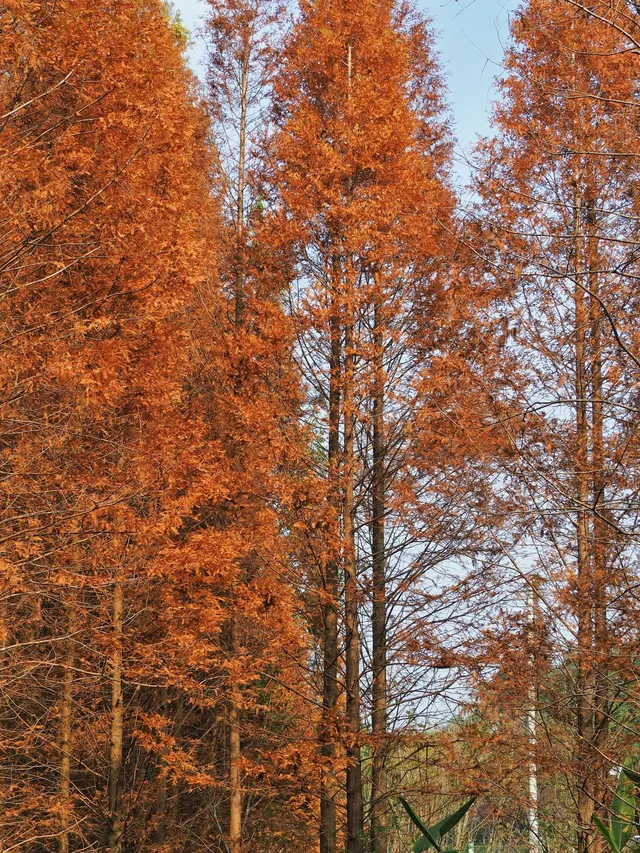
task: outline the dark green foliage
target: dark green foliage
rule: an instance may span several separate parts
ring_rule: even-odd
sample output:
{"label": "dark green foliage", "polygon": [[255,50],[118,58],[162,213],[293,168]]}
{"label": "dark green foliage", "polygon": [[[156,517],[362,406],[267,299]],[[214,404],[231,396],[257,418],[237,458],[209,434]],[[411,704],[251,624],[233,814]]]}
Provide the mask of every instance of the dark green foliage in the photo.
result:
{"label": "dark green foliage", "polygon": [[447,834],[464,816],[474,802],[476,798],[472,798],[466,802],[457,810],[429,828],[425,826],[404,798],[400,797],[400,801],[412,821],[423,835],[415,841],[413,849],[414,853],[423,853],[433,847],[439,853],[458,853],[454,850],[441,848],[440,843]]}
{"label": "dark green foliage", "polygon": [[605,840],[614,853],[622,853],[629,842],[640,830],[638,822],[638,797],[636,790],[640,785],[640,775],[629,768],[630,760],[628,759],[620,771],[617,787],[611,806],[611,814],[608,825],[594,815],[593,820],[598,831]]}

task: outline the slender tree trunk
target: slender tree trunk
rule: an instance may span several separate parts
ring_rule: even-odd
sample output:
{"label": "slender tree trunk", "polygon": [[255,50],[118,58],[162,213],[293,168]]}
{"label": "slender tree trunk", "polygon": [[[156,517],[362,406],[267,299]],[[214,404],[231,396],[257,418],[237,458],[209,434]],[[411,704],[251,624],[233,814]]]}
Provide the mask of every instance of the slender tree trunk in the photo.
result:
{"label": "slender tree trunk", "polygon": [[[601,813],[606,797],[609,766],[603,758],[609,725],[608,701],[609,681],[607,674],[609,640],[607,620],[608,544],[610,528],[606,520],[606,478],[604,436],[602,345],[602,311],[599,298],[600,293],[598,240],[595,231],[597,225],[594,205],[591,201],[587,206],[589,285],[592,449],[592,489],[591,504],[594,508],[593,525],[592,584],[594,667],[593,720],[594,736],[593,753],[594,797],[593,810]],[[602,849],[600,834],[593,838],[593,848]]]}
{"label": "slender tree trunk", "polygon": [[[526,727],[528,736],[529,746],[528,811],[528,823],[529,849],[530,853],[540,853],[541,849],[538,807],[538,777],[536,757],[537,741],[537,718],[536,714],[537,696],[536,671],[536,656],[532,653],[529,661],[531,674],[528,692],[528,706],[526,712]],[[534,591],[530,586],[527,590],[527,620],[531,634],[535,633],[536,623],[536,603]]]}
{"label": "slender tree trunk", "polygon": [[243,322],[245,305],[245,271],[244,267],[245,249],[245,217],[246,155],[247,122],[248,108],[248,72],[250,56],[250,46],[246,44],[242,65],[240,101],[239,147],[238,152],[238,178],[236,204],[236,251],[235,288],[235,305],[236,325],[241,326]]}
{"label": "slender tree trunk", "polygon": [[67,611],[67,627],[68,637],[66,644],[64,667],[63,690],[60,717],[60,805],[61,823],[59,841],[60,853],[69,853],[70,846],[69,829],[71,821],[71,754],[73,684],[74,680],[73,673],[75,659],[74,634],[76,619],[76,613],[74,607],[69,607]]}
{"label": "slender tree trunk", "polygon": [[[230,853],[241,853],[242,845],[242,801],[240,763],[241,757],[241,747],[239,717],[240,697],[239,690],[235,684],[231,684],[229,710],[229,754],[230,776],[230,814],[229,821]],[[231,653],[234,658],[239,652],[239,641],[237,620],[233,617],[231,625]]]}
{"label": "slender tree trunk", "polygon": [[385,770],[387,714],[387,652],[386,623],[387,615],[385,533],[384,526],[385,508],[385,475],[386,463],[384,417],[385,378],[384,371],[384,337],[382,308],[378,298],[374,307],[374,374],[373,427],[372,492],[372,632],[372,723],[373,745],[371,802],[371,853],[387,853],[387,832],[385,824],[386,804],[386,774]]}
{"label": "slender tree trunk", "polygon": [[[244,203],[246,179],[246,159],[248,72],[250,57],[250,46],[247,35],[242,63],[241,80],[237,194],[236,199],[236,243],[235,296],[235,321],[238,332],[242,327],[244,322],[246,288],[245,261],[245,222]],[[230,796],[229,827],[230,853],[242,853],[242,811],[243,805],[240,764],[241,760],[240,718],[240,691],[235,683],[230,687],[229,702],[229,774]],[[231,654],[234,658],[239,652],[238,620],[232,615],[231,626]],[[242,393],[243,379],[241,371],[237,377],[236,392],[238,396]]]}
{"label": "slender tree trunk", "polygon": [[121,784],[123,753],[123,708],[122,667],[123,655],[122,646],[123,624],[123,587],[117,581],[114,585],[112,606],[113,646],[111,662],[111,729],[109,791],[109,804],[110,824],[108,842],[108,849],[114,853],[121,853],[122,846],[123,821],[121,795]]}
{"label": "slender tree trunk", "polygon": [[576,410],[576,460],[575,470],[577,513],[577,614],[578,636],[577,687],[577,723],[578,747],[576,759],[577,771],[577,853],[588,853],[592,842],[591,819],[594,808],[592,762],[593,725],[592,608],[591,548],[589,524],[590,488],[589,455],[589,431],[587,397],[587,343],[588,317],[585,292],[586,283],[584,265],[583,204],[580,186],[583,176],[577,169],[574,175],[574,231],[575,281],[574,297],[575,309],[575,382]]}
{"label": "slender tree trunk", "polygon": [[[336,752],[335,741],[336,708],[339,694],[338,673],[338,621],[339,567],[336,558],[332,553],[327,562],[324,583],[325,602],[323,608],[323,707],[321,727],[321,756],[326,760],[321,783],[320,853],[336,853],[337,848],[336,825],[336,786],[333,767]],[[340,295],[341,285],[341,272],[339,260],[334,254],[332,262],[330,341],[328,473],[330,498],[338,521],[340,506],[340,429],[342,337]]]}
{"label": "slender tree trunk", "polygon": [[[344,507],[343,512],[345,584],[345,657],[346,681],[347,753],[348,762],[346,778],[347,810],[347,853],[362,853],[364,823],[361,766],[361,752],[359,742],[361,725],[360,718],[360,651],[358,617],[357,562],[355,533],[355,507],[354,494],[355,460],[354,448],[355,414],[354,283],[351,279],[348,285],[345,331],[344,412]],[[349,275],[352,280],[353,271],[349,269]]]}
{"label": "slender tree trunk", "polygon": [[[355,401],[355,271],[351,261],[347,272],[346,289],[344,379],[344,491],[343,514],[345,586],[345,645],[347,742],[347,755],[348,763],[346,777],[347,815],[347,853],[363,853],[364,817],[361,764],[361,752],[359,742],[361,728],[360,707],[360,648],[358,618],[357,559],[355,533],[355,507],[354,490],[355,468],[354,438],[356,418]],[[350,42],[347,47],[347,97],[350,105],[353,73],[353,46]],[[353,193],[353,182],[350,178],[348,185],[349,199]]]}
{"label": "slender tree trunk", "polygon": [[[158,782],[156,805],[156,810],[158,817],[158,826],[156,836],[157,844],[162,845],[165,843],[167,834],[167,796],[168,784],[166,775],[163,771],[163,767],[165,763],[164,758],[160,758],[160,771]],[[168,690],[166,686],[160,687],[160,700],[161,714],[166,720],[168,707]],[[165,735],[168,730],[168,726],[165,724],[164,729]]]}

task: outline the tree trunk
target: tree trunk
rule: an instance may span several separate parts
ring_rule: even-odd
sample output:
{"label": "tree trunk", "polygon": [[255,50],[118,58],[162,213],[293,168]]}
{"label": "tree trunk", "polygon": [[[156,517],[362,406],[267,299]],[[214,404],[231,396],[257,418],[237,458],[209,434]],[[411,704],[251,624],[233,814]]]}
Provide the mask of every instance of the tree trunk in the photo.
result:
{"label": "tree trunk", "polygon": [[[527,806],[529,847],[530,853],[540,853],[541,849],[538,804],[538,774],[536,757],[537,743],[537,718],[536,714],[537,696],[536,671],[537,663],[535,654],[532,653],[529,660],[531,673],[528,690],[528,700],[525,720],[529,743],[528,802]],[[531,640],[535,640],[536,622],[536,601],[534,588],[530,586],[527,590],[527,619]]]}
{"label": "tree trunk", "polygon": [[354,390],[355,374],[354,327],[354,283],[351,279],[348,283],[347,314],[345,328],[344,419],[344,502],[343,515],[344,537],[345,599],[345,657],[346,679],[347,755],[348,762],[346,778],[347,810],[347,853],[362,853],[364,821],[361,768],[360,733],[360,650],[358,620],[357,557],[356,553],[354,485],[355,471],[354,439],[355,423],[355,397]]}
{"label": "tree trunk", "polygon": [[[240,330],[244,323],[246,283],[244,262],[245,254],[245,220],[244,209],[246,156],[248,73],[250,54],[250,43],[245,40],[241,74],[240,108],[238,162],[238,177],[236,203],[236,253],[235,286],[235,317],[236,329]],[[229,702],[229,775],[230,795],[229,828],[229,845],[230,853],[242,853],[242,799],[240,766],[241,756],[241,746],[239,716],[240,693],[235,681],[230,687]],[[235,659],[239,650],[238,623],[234,615],[231,621],[231,656]],[[236,383],[236,395],[241,396],[243,384],[242,367],[240,366]]]}
{"label": "tree trunk", "polygon": [[236,258],[235,281],[235,318],[237,326],[241,326],[244,318],[245,300],[245,272],[244,268],[245,248],[244,244],[245,238],[245,217],[244,206],[246,178],[246,147],[248,102],[248,73],[250,46],[246,45],[242,64],[240,102],[239,143],[238,154],[238,179],[236,203]]}
{"label": "tree trunk", "polygon": [[[609,679],[607,673],[609,644],[607,619],[608,547],[610,529],[606,519],[606,475],[604,437],[602,347],[602,310],[599,298],[600,293],[598,240],[595,231],[597,223],[593,202],[587,205],[589,287],[592,451],[592,487],[591,504],[594,509],[593,528],[591,595],[593,610],[594,681],[593,702],[593,778],[593,810],[604,818],[603,808],[606,797],[609,767],[604,757],[609,724]],[[593,849],[602,849],[601,838],[598,833],[593,839]]]}
{"label": "tree trunk", "polygon": [[112,620],[113,632],[113,647],[111,663],[111,732],[109,788],[109,804],[110,824],[108,842],[108,849],[114,853],[121,853],[122,845],[123,821],[121,795],[121,783],[123,752],[123,711],[122,666],[123,655],[122,648],[123,622],[123,590],[120,582],[114,584]]}
{"label": "tree trunk", "polygon": [[373,427],[372,492],[372,721],[373,746],[371,802],[371,853],[387,853],[387,832],[385,824],[386,804],[386,781],[385,764],[387,713],[387,684],[386,680],[387,658],[386,631],[387,608],[386,593],[386,565],[384,519],[385,515],[385,472],[386,464],[384,418],[385,377],[384,372],[384,335],[381,303],[378,297],[374,310],[374,374]]}
{"label": "tree trunk", "polygon": [[[167,777],[163,771],[164,757],[159,760],[160,771],[158,779],[158,784],[156,804],[156,810],[158,818],[158,824],[156,838],[158,845],[162,845],[166,842],[167,826],[167,792],[168,788]],[[161,713],[163,717],[167,718],[168,700],[168,690],[166,686],[160,687],[160,701]],[[164,725],[164,733],[166,734],[168,730],[167,725]]]}
{"label": "tree trunk", "polygon": [[69,830],[71,819],[71,750],[72,716],[74,652],[74,635],[76,616],[74,607],[69,607],[67,613],[67,637],[64,664],[63,690],[60,717],[60,805],[61,823],[59,841],[60,853],[69,853]]}
{"label": "tree trunk", "polygon": [[[230,846],[230,853],[241,853],[242,845],[242,801],[240,765],[241,751],[239,716],[240,696],[238,688],[235,683],[231,685],[229,708],[229,764],[230,798],[229,830]],[[234,616],[231,625],[231,657],[236,657],[239,650],[239,642],[237,621]]]}
{"label": "tree trunk", "polygon": [[[343,513],[345,587],[345,655],[347,738],[347,757],[348,761],[346,777],[347,812],[347,853],[363,853],[364,823],[360,739],[360,649],[358,619],[357,558],[355,535],[355,511],[354,488],[355,468],[354,437],[356,417],[355,404],[355,270],[350,262],[346,284],[344,399],[344,490]],[[347,47],[347,97],[350,104],[353,73],[353,46],[350,42]],[[348,194],[350,199],[353,193],[353,182],[350,177],[348,184]]]}
{"label": "tree trunk", "polygon": [[[323,706],[320,739],[321,743],[321,755],[325,761],[321,782],[320,853],[337,853],[336,823],[336,786],[333,767],[336,752],[335,737],[336,708],[339,694],[338,675],[338,619],[339,567],[334,553],[328,559],[324,577],[323,635]],[[331,341],[330,345],[328,466],[329,494],[337,519],[339,512],[340,490],[340,425],[342,345],[341,336],[341,312],[339,296],[341,285],[341,272],[338,258],[334,255],[332,265],[332,288],[330,330]]]}
{"label": "tree trunk", "polygon": [[578,632],[577,691],[577,723],[578,745],[576,760],[577,792],[577,853],[588,853],[592,841],[591,818],[594,810],[592,760],[593,727],[592,608],[591,548],[588,509],[590,505],[589,440],[587,394],[587,341],[588,317],[585,292],[586,283],[584,265],[583,205],[580,184],[583,175],[576,170],[574,177],[574,235],[575,287],[574,292],[575,314],[575,386],[576,408],[576,449],[575,472],[577,515],[577,595],[576,599]]}

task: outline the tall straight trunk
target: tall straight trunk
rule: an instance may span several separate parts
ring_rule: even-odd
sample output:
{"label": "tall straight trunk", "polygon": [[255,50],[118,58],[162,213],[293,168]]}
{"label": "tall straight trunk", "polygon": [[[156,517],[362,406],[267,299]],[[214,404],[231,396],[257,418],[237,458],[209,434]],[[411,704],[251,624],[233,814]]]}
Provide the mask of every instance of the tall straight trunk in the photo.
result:
{"label": "tall straight trunk", "polygon": [[[229,762],[230,784],[230,810],[229,823],[230,853],[240,853],[242,846],[242,801],[240,768],[241,752],[240,727],[239,720],[240,692],[235,683],[231,685],[229,708]],[[239,651],[238,621],[233,617],[231,625],[231,656],[236,657]]]}
{"label": "tall straight trunk", "polygon": [[67,611],[67,637],[64,664],[63,689],[60,716],[60,781],[59,785],[60,807],[60,826],[59,847],[60,853],[69,853],[70,845],[69,831],[71,820],[71,753],[73,685],[74,681],[73,672],[75,660],[75,641],[73,635],[75,630],[76,616],[74,607],[69,607]]}
{"label": "tall straight trunk", "polygon": [[384,527],[385,507],[385,473],[386,467],[384,409],[385,395],[383,311],[378,297],[374,309],[374,342],[373,432],[372,487],[372,628],[372,723],[373,745],[371,801],[371,853],[387,853],[387,832],[385,823],[386,805],[386,774],[385,770],[387,713],[387,646],[386,627],[387,611],[385,533]]}
{"label": "tall straight trunk", "polygon": [[358,618],[357,560],[355,534],[355,504],[354,495],[355,461],[354,447],[355,411],[354,292],[353,271],[349,270],[345,328],[344,411],[344,491],[343,512],[345,589],[344,593],[345,609],[345,643],[347,750],[348,763],[346,777],[347,813],[347,853],[362,853],[364,824],[360,739],[360,650]]}
{"label": "tall straight trunk", "polygon": [[246,148],[248,101],[248,72],[250,56],[250,46],[246,44],[242,64],[240,92],[240,114],[238,160],[238,177],[236,201],[236,257],[235,280],[235,305],[236,325],[241,326],[243,322],[245,303],[245,272],[244,268],[245,250],[244,242],[245,238],[245,215],[244,211],[246,178]]}
{"label": "tall straight trunk", "polygon": [[[531,674],[528,691],[528,700],[525,720],[529,744],[528,802],[528,825],[529,847],[530,853],[540,853],[541,849],[538,807],[538,778],[536,757],[537,739],[537,721],[536,712],[537,696],[536,673],[536,656],[531,653],[529,662]],[[534,590],[530,586],[527,591],[527,619],[530,632],[534,634],[536,623],[536,607]]]}
{"label": "tall straight trunk", "polygon": [[123,762],[123,705],[122,672],[123,653],[122,649],[123,627],[123,589],[121,583],[115,582],[113,591],[112,612],[113,646],[111,661],[111,728],[109,790],[109,808],[110,822],[108,842],[108,849],[114,853],[121,853],[122,845],[123,822],[121,792],[121,781]]}
{"label": "tall straight trunk", "polygon": [[[320,737],[320,751],[325,762],[321,782],[320,834],[320,853],[337,853],[336,805],[335,799],[337,793],[333,767],[336,753],[335,740],[335,722],[339,691],[338,676],[338,621],[339,565],[333,554],[327,562],[324,581],[323,632],[323,706]],[[331,299],[329,385],[329,419],[328,464],[329,494],[337,518],[339,514],[340,490],[340,430],[342,335],[340,298],[341,274],[339,259],[335,254],[332,260],[331,282],[332,294]]]}
{"label": "tall straight trunk", "polygon": [[[593,530],[591,599],[593,604],[594,687],[593,696],[593,718],[594,740],[593,749],[594,801],[593,808],[596,813],[601,809],[606,797],[608,776],[608,767],[603,759],[608,731],[609,711],[608,704],[609,682],[607,671],[608,656],[607,589],[608,572],[607,567],[609,528],[606,517],[606,478],[604,436],[602,345],[602,310],[600,302],[600,289],[598,240],[595,231],[597,225],[594,204],[589,201],[586,218],[588,227],[587,251],[589,271],[590,368],[591,374],[592,489],[591,504],[594,509]],[[602,847],[599,833],[594,839],[593,848]]]}
{"label": "tall straight trunk", "polygon": [[585,291],[586,280],[585,275],[584,239],[582,223],[583,215],[583,204],[581,188],[582,173],[576,170],[574,174],[574,251],[575,273],[574,301],[575,343],[576,450],[575,474],[577,513],[576,533],[577,539],[577,594],[576,598],[578,635],[577,688],[577,724],[578,746],[576,758],[577,792],[577,853],[589,853],[592,841],[591,819],[594,807],[593,778],[591,770],[593,733],[592,608],[591,548],[589,519],[590,493],[589,451],[589,431],[587,397],[587,345],[588,315]]}
{"label": "tall straight trunk", "polygon": [[[165,760],[161,757],[160,764],[160,774],[158,779],[158,783],[156,803],[156,810],[158,818],[158,825],[156,835],[156,840],[159,845],[163,845],[166,841],[167,829],[167,796],[168,786],[167,777],[164,771]],[[160,687],[160,706],[162,715],[166,720],[168,708],[168,690],[166,686]],[[166,724],[163,728],[166,735],[169,730]]]}
{"label": "tall straight trunk", "polygon": [[[235,320],[237,332],[241,330],[244,322],[246,287],[245,258],[245,225],[244,202],[246,179],[246,147],[248,104],[248,73],[251,47],[246,33],[242,60],[240,88],[240,108],[237,193],[236,198],[236,224],[235,303]],[[243,804],[240,767],[241,755],[240,723],[239,719],[240,691],[234,682],[229,691],[229,783],[230,789],[229,834],[230,853],[242,853],[242,812]],[[231,616],[231,656],[235,657],[239,650],[238,626],[236,616]],[[242,393],[243,379],[240,367],[236,382],[236,393],[239,397]]]}
{"label": "tall straight trunk", "polygon": [[[355,468],[354,438],[356,417],[355,404],[355,271],[351,261],[348,266],[345,289],[344,424],[344,461],[343,465],[344,483],[343,518],[344,544],[345,598],[345,656],[347,740],[347,756],[348,762],[346,776],[347,818],[347,853],[363,853],[364,817],[361,763],[361,752],[359,742],[361,728],[360,707],[360,648],[358,618],[357,559],[355,533],[355,507],[354,490]],[[350,104],[353,73],[353,46],[350,42],[347,47],[347,99]],[[351,177],[348,182],[348,197],[353,195],[353,181]]]}

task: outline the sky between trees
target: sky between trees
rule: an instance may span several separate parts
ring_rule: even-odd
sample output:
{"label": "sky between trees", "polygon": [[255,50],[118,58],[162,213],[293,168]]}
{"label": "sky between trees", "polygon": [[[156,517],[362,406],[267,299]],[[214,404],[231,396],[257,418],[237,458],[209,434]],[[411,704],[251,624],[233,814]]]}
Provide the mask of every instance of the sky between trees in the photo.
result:
{"label": "sky between trees", "polygon": [[[500,73],[505,44],[508,37],[508,13],[517,7],[517,0],[422,0],[418,6],[432,18],[438,37],[438,45],[447,74],[448,96],[454,118],[457,141],[456,160],[460,177],[465,181],[469,173],[465,157],[477,136],[489,134],[489,115],[492,103],[495,99],[494,80]],[[203,42],[197,35],[204,9],[203,0],[173,0],[185,24],[193,34],[194,40],[190,53],[192,66],[201,76],[203,72]]]}

